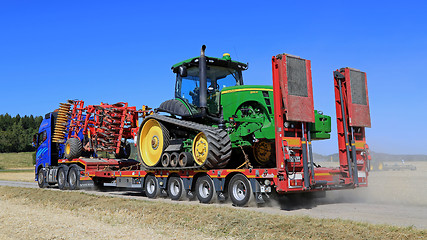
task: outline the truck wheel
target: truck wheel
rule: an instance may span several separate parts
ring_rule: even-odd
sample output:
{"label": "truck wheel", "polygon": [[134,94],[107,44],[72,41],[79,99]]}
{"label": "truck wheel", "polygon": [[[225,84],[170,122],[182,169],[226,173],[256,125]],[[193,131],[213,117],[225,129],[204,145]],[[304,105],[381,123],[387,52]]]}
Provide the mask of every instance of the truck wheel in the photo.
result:
{"label": "truck wheel", "polygon": [[70,160],[73,159],[78,158],[81,156],[82,150],[82,144],[80,140],[76,138],[71,138],[69,139],[68,139],[65,145],[65,148],[64,157]]}
{"label": "truck wheel", "polygon": [[68,172],[68,177],[69,189],[72,190],[76,190],[80,189],[80,172],[78,167],[77,166],[73,166],[72,168],[71,166],[69,173]]}
{"label": "truck wheel", "polygon": [[235,206],[240,206],[238,207],[247,206],[251,198],[252,192],[251,186],[249,181],[246,177],[241,174],[237,174],[231,178],[228,189],[229,195],[232,202]]}
{"label": "truck wheel", "polygon": [[171,177],[168,182],[168,194],[171,199],[174,200],[178,201],[183,199],[184,196],[183,181],[180,177]]}
{"label": "truck wheel", "polygon": [[66,166],[62,166],[64,167],[60,167],[58,171],[57,176],[58,188],[62,190],[65,190],[67,187],[67,177],[68,167]]}
{"label": "truck wheel", "polygon": [[45,188],[46,186],[46,171],[42,168],[40,168],[38,172],[38,184],[39,188]]}
{"label": "truck wheel", "polygon": [[216,199],[216,193],[212,179],[208,176],[202,176],[197,179],[196,184],[196,193],[197,197],[201,204],[202,203],[210,203],[215,201]]}
{"label": "truck wheel", "polygon": [[156,198],[159,196],[160,192],[159,184],[157,178],[151,175],[148,175],[145,180],[144,189],[145,189],[145,193],[148,198]]}

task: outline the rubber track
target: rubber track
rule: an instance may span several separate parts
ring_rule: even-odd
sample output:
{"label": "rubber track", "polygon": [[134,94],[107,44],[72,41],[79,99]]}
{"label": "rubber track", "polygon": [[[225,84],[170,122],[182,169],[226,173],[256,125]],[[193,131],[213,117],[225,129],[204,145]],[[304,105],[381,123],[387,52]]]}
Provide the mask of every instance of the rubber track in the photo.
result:
{"label": "rubber track", "polygon": [[198,166],[176,167],[148,167],[143,164],[146,169],[151,170],[190,170],[203,169],[224,168],[227,164],[231,157],[231,141],[227,132],[224,130],[201,124],[182,120],[169,117],[161,115],[151,115],[145,119],[154,119],[162,123],[172,125],[178,126],[182,128],[185,128],[196,133],[203,132],[207,138],[208,144],[208,155],[207,159],[204,164]]}

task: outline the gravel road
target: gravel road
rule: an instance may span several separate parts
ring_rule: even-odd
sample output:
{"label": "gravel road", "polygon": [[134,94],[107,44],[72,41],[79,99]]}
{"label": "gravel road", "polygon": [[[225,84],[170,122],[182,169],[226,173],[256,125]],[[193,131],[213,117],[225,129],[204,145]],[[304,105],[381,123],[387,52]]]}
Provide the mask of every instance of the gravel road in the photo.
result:
{"label": "gravel road", "polygon": [[[303,215],[318,218],[328,219],[337,218],[377,224],[385,224],[404,227],[411,226],[421,229],[427,229],[427,199],[422,196],[414,196],[408,195],[404,196],[406,192],[400,193],[394,191],[395,195],[400,195],[405,201],[401,201],[400,198],[391,198],[384,196],[384,191],[378,192],[378,188],[374,185],[367,188],[352,190],[345,190],[332,192],[328,192],[327,197],[313,200],[308,204],[292,206],[292,210],[284,210],[283,207],[284,202],[279,201],[275,201],[269,206],[243,208],[249,211],[257,211],[272,214],[295,215]],[[154,201],[171,202],[171,200],[162,198],[158,199],[150,199],[141,196],[140,192],[130,189],[122,191],[116,191],[113,189],[101,192],[90,189],[79,190],[91,194]],[[17,187],[36,188],[39,186],[35,183],[8,181],[0,181],[0,185]],[[182,201],[181,204],[201,204],[196,201]],[[229,203],[227,204],[218,204],[218,206],[225,207],[234,207]],[[54,191],[60,191],[56,188],[48,188]],[[376,176],[380,178],[385,176]],[[426,192],[421,193],[426,195]]]}

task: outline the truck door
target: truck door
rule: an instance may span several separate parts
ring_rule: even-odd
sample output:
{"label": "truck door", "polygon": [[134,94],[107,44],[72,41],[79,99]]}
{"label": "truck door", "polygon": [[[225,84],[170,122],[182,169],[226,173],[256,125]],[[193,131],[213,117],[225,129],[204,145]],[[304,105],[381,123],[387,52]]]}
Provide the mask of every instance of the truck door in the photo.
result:
{"label": "truck door", "polygon": [[37,147],[36,154],[36,162],[35,173],[37,176],[39,167],[46,167],[46,165],[51,165],[51,122],[50,115],[48,119],[45,118],[42,122],[40,126],[38,135],[37,140],[36,149]]}

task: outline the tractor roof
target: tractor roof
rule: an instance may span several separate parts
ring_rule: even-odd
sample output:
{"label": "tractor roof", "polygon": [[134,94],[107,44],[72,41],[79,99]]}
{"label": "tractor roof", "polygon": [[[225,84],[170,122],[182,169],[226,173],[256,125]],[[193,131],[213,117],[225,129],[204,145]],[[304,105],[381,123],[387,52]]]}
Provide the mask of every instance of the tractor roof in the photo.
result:
{"label": "tractor roof", "polygon": [[[236,69],[242,70],[246,70],[248,68],[247,64],[242,63],[237,61],[232,61],[229,54],[224,54],[224,58],[220,58],[210,57],[206,56],[207,61],[207,65],[219,66]],[[180,66],[184,66],[188,68],[192,67],[193,66],[198,66],[199,57],[195,57],[183,61],[176,64],[171,67],[174,73],[175,72],[176,72],[175,68],[176,69]]]}

